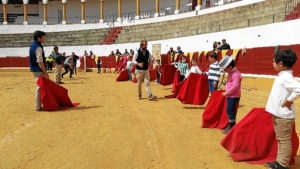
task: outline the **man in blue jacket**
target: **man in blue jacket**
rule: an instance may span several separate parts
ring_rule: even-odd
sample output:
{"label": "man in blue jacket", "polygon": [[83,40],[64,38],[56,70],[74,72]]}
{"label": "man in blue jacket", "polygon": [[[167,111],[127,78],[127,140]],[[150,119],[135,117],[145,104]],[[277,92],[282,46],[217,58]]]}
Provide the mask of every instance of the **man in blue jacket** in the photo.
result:
{"label": "man in blue jacket", "polygon": [[[33,35],[34,41],[31,45],[30,48],[29,52],[30,66],[30,70],[33,74],[36,80],[37,81],[40,76],[44,76],[48,81],[50,79],[46,70],[46,59],[45,57],[42,43],[44,43],[46,39],[46,33],[42,31],[35,31]],[[40,90],[40,86],[37,85],[36,89],[35,102],[36,111],[42,111],[43,109],[42,105],[41,107]]]}

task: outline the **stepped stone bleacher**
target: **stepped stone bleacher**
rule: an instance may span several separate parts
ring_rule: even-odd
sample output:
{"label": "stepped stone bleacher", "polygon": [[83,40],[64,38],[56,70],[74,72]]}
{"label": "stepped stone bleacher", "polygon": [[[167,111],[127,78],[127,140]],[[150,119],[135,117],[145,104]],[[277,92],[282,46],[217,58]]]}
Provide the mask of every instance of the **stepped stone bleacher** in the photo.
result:
{"label": "stepped stone bleacher", "polygon": [[[99,45],[103,40],[106,36],[106,35],[109,30],[109,28],[101,28],[103,29],[99,29],[81,30],[75,31],[53,32],[47,32],[47,40],[44,44],[44,46],[51,46],[55,45],[62,46],[72,46],[93,45]],[[32,43],[33,39],[32,33],[28,33],[24,34],[0,34],[0,48],[17,47],[28,47]]]}
{"label": "stepped stone bleacher", "polygon": [[207,14],[198,16],[161,22],[138,25],[128,26],[123,27],[121,32],[115,42],[115,43],[119,44],[133,42],[138,42],[144,39],[151,41],[164,39],[168,39],[177,38],[196,35],[242,28],[256,26],[273,23],[280,22],[284,20],[285,16],[285,10],[286,0],[267,0],[262,2],[243,6]]}
{"label": "stepped stone bleacher", "polygon": [[[266,0],[266,1],[238,7],[216,12],[203,15],[185,18],[154,23],[128,26],[124,26],[114,43],[120,43],[138,42],[144,39],[151,41],[176,38],[223,31],[242,28],[262,25],[284,21],[285,17],[285,10],[286,0]],[[76,31],[54,32],[47,32],[47,40],[44,46],[54,46],[52,45],[66,46],[99,45],[105,38],[110,28],[103,28],[101,29],[82,30]],[[32,41],[32,33],[25,34],[0,34],[0,48],[15,47],[28,47]]]}

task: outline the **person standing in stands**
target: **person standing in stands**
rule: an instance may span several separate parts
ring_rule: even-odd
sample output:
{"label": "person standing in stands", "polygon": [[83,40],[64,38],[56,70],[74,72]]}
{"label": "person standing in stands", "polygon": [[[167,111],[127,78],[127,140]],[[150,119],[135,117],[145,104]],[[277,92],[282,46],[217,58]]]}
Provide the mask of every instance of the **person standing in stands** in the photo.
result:
{"label": "person standing in stands", "polygon": [[101,69],[102,61],[100,57],[99,56],[97,62],[98,74],[101,73]]}
{"label": "person standing in stands", "polygon": [[61,82],[61,75],[63,60],[64,57],[59,53],[58,52],[58,48],[56,45],[54,48],[54,54],[53,54],[55,61],[56,64],[55,67],[56,68],[54,78],[56,83],[59,84],[63,84],[65,83]]}
{"label": "person standing in stands", "polygon": [[126,48],[124,54],[125,55],[127,56],[131,54],[127,51],[127,50]]}
{"label": "person standing in stands", "polygon": [[46,60],[47,66],[47,73],[52,73],[52,69],[53,65],[52,62],[53,64],[53,58],[52,54],[50,55],[49,56]]}
{"label": "person standing in stands", "polygon": [[224,38],[222,41],[222,45],[217,48],[219,50],[230,50],[230,46],[226,41]]}
{"label": "person standing in stands", "polygon": [[141,85],[143,81],[144,81],[149,102],[150,101],[154,100],[158,97],[154,95],[153,96],[150,86],[150,74],[148,68],[149,63],[153,63],[154,60],[152,55],[151,54],[147,49],[147,42],[148,41],[144,40],[140,42],[140,47],[135,54],[133,60],[133,64],[137,65],[136,66],[135,72],[137,81],[138,93],[138,99],[141,100],[142,98]]}
{"label": "person standing in stands", "polygon": [[[35,78],[36,82],[38,80],[40,76],[44,76],[46,80],[49,80],[49,78],[48,74],[46,70],[46,59],[44,55],[44,52],[42,43],[44,43],[46,39],[46,33],[42,31],[35,31],[33,35],[34,42],[31,44],[29,52],[30,68],[30,70]],[[43,108],[41,102],[40,90],[40,86],[37,85],[36,89],[35,100],[35,107],[36,111],[43,111]]]}
{"label": "person standing in stands", "polygon": [[73,75],[75,73],[77,76],[77,66],[76,68],[77,61],[79,58],[80,57],[74,54],[76,53],[72,52],[73,60]]}

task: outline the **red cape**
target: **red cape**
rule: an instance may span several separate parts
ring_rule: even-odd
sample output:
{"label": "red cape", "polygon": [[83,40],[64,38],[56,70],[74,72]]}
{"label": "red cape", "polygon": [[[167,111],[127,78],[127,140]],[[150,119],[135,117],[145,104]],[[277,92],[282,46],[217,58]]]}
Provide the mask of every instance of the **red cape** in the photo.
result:
{"label": "red cape", "polygon": [[[212,128],[225,129],[227,126],[229,122],[228,121],[228,116],[226,112],[227,101],[226,97],[223,97],[222,94],[225,91],[221,90],[215,90],[212,94],[208,103],[203,113],[202,118],[202,128]],[[236,111],[237,113],[238,108],[238,104],[237,103]]]}
{"label": "red cape", "polygon": [[172,86],[172,92],[175,92],[177,90],[178,93],[179,91],[180,90],[176,89],[176,87],[180,82],[180,71],[178,70],[176,70],[174,77],[174,78]]}
{"label": "red cape", "polygon": [[197,74],[195,73],[191,73],[182,85],[182,86],[177,95],[176,98],[182,102],[180,103],[186,104],[199,105],[203,105],[206,101],[208,97],[209,93],[208,82],[208,76]]}
{"label": "red cape", "polygon": [[[264,108],[253,108],[245,117],[238,122],[224,138],[221,142],[221,144],[230,154],[233,160],[237,162],[244,161],[254,164],[262,164],[266,162],[271,162],[276,160],[277,150],[277,142],[272,121],[272,116],[270,113],[266,112]],[[291,159],[290,164],[295,164],[295,158],[299,145],[299,139],[295,130],[295,126],[294,124],[292,134],[292,155]]]}
{"label": "red cape", "polygon": [[122,70],[124,71],[121,71],[119,75],[116,79],[116,81],[128,81],[129,79],[127,70]]}
{"label": "red cape", "polygon": [[61,86],[57,84],[50,80],[46,80],[43,76],[40,76],[37,82],[37,83],[40,87],[41,101],[43,105],[44,110],[48,111],[52,111],[64,109],[71,107],[75,107],[80,104],[78,103],[72,103],[68,95],[68,90]]}
{"label": "red cape", "polygon": [[164,64],[162,70],[161,78],[160,83],[164,86],[171,85],[173,83],[174,77],[176,70],[175,66],[174,65],[170,65]]}

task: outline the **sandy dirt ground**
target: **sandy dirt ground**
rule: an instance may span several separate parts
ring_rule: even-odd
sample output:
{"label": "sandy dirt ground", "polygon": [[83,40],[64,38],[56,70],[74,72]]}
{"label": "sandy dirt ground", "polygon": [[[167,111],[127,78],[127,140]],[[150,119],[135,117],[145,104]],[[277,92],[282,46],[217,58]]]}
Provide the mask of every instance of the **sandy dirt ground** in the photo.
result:
{"label": "sandy dirt ground", "polygon": [[[78,107],[56,112],[36,112],[34,106],[35,81],[33,75],[28,72],[0,72],[0,169],[22,168],[27,169],[55,169],[59,168],[86,169],[205,169],[264,169],[264,165],[253,165],[242,162],[235,162],[228,156],[228,152],[220,146],[220,142],[224,135],[217,129],[201,129],[201,117],[206,105],[201,106],[183,105],[176,99],[164,99],[164,96],[170,94],[171,86],[156,85],[152,81],[151,86],[154,94],[158,95],[158,100],[151,102],[146,99],[145,90],[143,85],[144,99],[139,101],[136,95],[136,85],[130,82],[115,82],[117,74],[98,74],[94,72],[80,72],[73,80],[66,78],[62,80],[67,84],[62,85],[68,89],[70,98],[74,102],[81,102]],[[254,107],[264,107],[266,102],[274,79],[252,78],[243,78],[242,87],[242,95],[237,120],[241,119]],[[300,133],[300,98],[295,104],[298,116],[296,120],[297,126],[297,133]],[[298,151],[295,164],[290,169],[300,169],[300,151]],[[53,73],[49,77],[53,79]]]}

